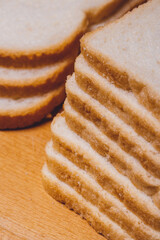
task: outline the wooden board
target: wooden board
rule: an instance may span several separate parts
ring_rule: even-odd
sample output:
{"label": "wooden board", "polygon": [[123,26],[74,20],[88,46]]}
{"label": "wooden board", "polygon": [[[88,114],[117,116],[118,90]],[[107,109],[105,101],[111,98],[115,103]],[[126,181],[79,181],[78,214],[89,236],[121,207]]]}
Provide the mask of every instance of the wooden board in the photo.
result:
{"label": "wooden board", "polygon": [[65,206],[52,199],[44,190],[41,181],[41,169],[45,160],[44,148],[46,143],[50,138],[50,120],[40,125],[28,129],[13,131],[0,131],[0,240],[79,240],[100,240],[105,239],[100,235],[99,235],[90,227],[86,221],[82,219],[72,211],[68,210]]}

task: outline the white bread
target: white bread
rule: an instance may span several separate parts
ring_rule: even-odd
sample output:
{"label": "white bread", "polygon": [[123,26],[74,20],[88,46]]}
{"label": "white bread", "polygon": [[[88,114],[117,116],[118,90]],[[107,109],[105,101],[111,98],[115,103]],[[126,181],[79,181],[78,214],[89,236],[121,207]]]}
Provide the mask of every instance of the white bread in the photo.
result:
{"label": "white bread", "polygon": [[[146,195],[144,192],[136,188],[128,178],[122,174],[120,174],[108,159],[109,159],[110,154],[108,154],[108,157],[103,157],[96,152],[91,146],[91,145],[81,138],[75,133],[69,129],[65,121],[65,117],[58,117],[53,120],[51,128],[52,132],[52,137],[54,145],[57,151],[61,153],[81,168],[88,172],[90,172],[103,188],[108,191],[115,196],[121,201],[125,204],[125,206],[133,212],[138,216],[146,223],[158,230],[160,229],[160,211],[153,202],[151,197]],[[59,146],[55,142],[60,142]]]}
{"label": "white bread", "polygon": [[41,0],[37,1],[27,0],[29,1],[21,0],[15,0],[11,1],[7,0],[2,0],[0,10],[0,30],[1,34],[0,45],[0,63],[10,65],[14,64],[15,65],[27,64],[39,62],[44,62],[48,57],[55,60],[61,53],[64,57],[64,52],[68,51],[72,45],[86,30],[88,25],[88,21],[95,22],[102,18],[106,10],[110,12],[123,0],[113,0],[87,1],[83,0],[79,1],[71,0]]}
{"label": "white bread", "polygon": [[[118,144],[113,141],[102,133],[93,123],[86,119],[79,113],[73,109],[66,99],[64,106],[65,114],[65,118],[67,123],[71,129],[91,144],[92,147],[101,155],[109,160],[119,172],[128,177],[132,182],[136,186],[143,191],[148,195],[152,196],[156,194],[160,189],[160,179],[157,178],[144,168],[139,161],[135,158],[124,152],[118,145]],[[109,154],[109,159],[108,157]]]}
{"label": "white bread", "polygon": [[128,12],[129,11],[130,11],[141,4],[145,2],[145,0],[127,0],[123,2],[118,8],[119,9],[115,9],[115,11],[109,16],[101,21],[100,23],[94,24],[89,27],[89,31],[95,30],[96,29],[101,26],[104,26],[105,24],[109,24],[109,23],[118,19]]}
{"label": "white bread", "polygon": [[77,47],[68,55],[65,58],[60,61],[48,65],[36,67],[34,68],[20,68],[6,67],[0,66],[0,96],[14,98],[20,98],[32,96],[39,94],[43,94],[48,91],[55,88],[62,83],[64,83],[67,76],[67,75],[72,73],[73,71],[73,64],[78,52]]}
{"label": "white bread", "polygon": [[133,238],[129,237],[127,233],[124,231],[115,223],[102,213],[99,211],[97,207],[96,207],[86,200],[72,188],[67,184],[66,184],[58,179],[54,174],[50,172],[46,164],[43,168],[42,170],[43,184],[46,191],[54,198],[58,201],[63,203],[70,209],[72,209],[82,217],[86,219],[89,223],[97,232],[102,234],[109,240],[133,240]]}
{"label": "white bread", "polygon": [[131,125],[137,133],[143,136],[147,141],[151,141],[160,150],[160,122],[142,105],[138,102],[133,93],[124,90],[117,87],[111,83],[109,78],[105,78],[100,76],[87,62],[82,55],[77,58],[75,66],[76,79],[80,86],[88,93],[99,101],[106,107],[117,115],[129,125]]}
{"label": "white bread", "polygon": [[159,160],[160,156],[158,151],[151,146],[153,145],[150,144],[141,137],[128,125],[127,125],[113,113],[108,110],[96,100],[89,95],[84,92],[76,83],[74,73],[68,80],[66,84],[67,98],[72,107],[75,109],[88,119],[95,123],[98,128],[105,134],[115,142],[117,142],[122,149],[138,159],[145,168],[154,175],[160,178],[160,164]]}
{"label": "white bread", "polygon": [[20,128],[32,125],[34,123],[38,122],[44,118],[47,114],[54,110],[54,108],[62,103],[65,97],[65,93],[64,84],[63,84],[51,91],[42,95],[33,96],[33,97],[15,99],[7,98],[0,97],[0,129],[11,129]]}
{"label": "white bread", "polygon": [[81,48],[84,55],[100,73],[110,76],[112,81],[120,87],[129,91],[132,91],[140,102],[160,120],[160,83],[159,79],[160,73],[159,47],[160,49],[159,32],[160,0],[153,0],[135,9],[118,20],[103,27],[91,33],[85,35],[81,42]]}
{"label": "white bread", "polygon": [[123,203],[121,203],[118,199],[108,192],[103,189],[94,179],[90,174],[83,170],[78,167],[70,161],[64,156],[58,152],[56,150],[52,144],[51,140],[46,146],[47,164],[48,168],[52,173],[56,175],[57,178],[69,185],[73,188],[88,201],[97,207],[103,213],[108,217],[115,222],[132,237],[138,240],[151,240],[155,239],[158,240],[160,237],[160,233],[154,230],[146,225],[135,215],[126,208]]}

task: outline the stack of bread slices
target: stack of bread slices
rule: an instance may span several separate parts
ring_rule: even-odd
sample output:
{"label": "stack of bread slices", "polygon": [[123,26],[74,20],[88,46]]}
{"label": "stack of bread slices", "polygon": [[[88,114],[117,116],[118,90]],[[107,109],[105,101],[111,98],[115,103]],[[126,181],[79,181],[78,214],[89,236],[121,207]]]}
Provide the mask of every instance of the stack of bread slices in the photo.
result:
{"label": "stack of bread slices", "polygon": [[97,232],[101,233],[109,240],[160,240],[160,234],[160,80],[160,40],[160,27],[159,23],[160,9],[160,0],[152,0],[129,13],[120,19],[104,27],[87,34],[81,39],[81,49],[82,53],[77,59],[75,65],[75,73],[68,79],[66,84],[67,98],[64,105],[64,112],[58,115],[53,121],[51,127],[52,139],[46,146],[47,161],[42,169],[44,187],[48,193],[58,201],[65,203],[67,207],[72,209],[86,219],[94,227]]}
{"label": "stack of bread slices", "polygon": [[64,84],[67,75],[73,73],[73,64],[79,49],[79,39],[91,24],[95,24],[105,17],[109,16],[125,0],[82,0],[78,1],[72,0],[62,0],[58,1],[52,0],[41,0],[37,1],[29,0],[12,0],[14,1],[5,0],[0,2],[0,30],[1,34],[0,41],[0,129],[15,128],[25,127],[39,121],[54,109],[58,105],[63,102],[65,97]]}

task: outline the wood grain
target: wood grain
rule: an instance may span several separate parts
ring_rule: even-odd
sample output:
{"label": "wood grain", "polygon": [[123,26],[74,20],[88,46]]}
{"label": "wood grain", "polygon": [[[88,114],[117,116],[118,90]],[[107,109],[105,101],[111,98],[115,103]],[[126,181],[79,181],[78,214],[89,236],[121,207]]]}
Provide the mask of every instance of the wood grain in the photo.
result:
{"label": "wood grain", "polygon": [[90,227],[86,221],[82,219],[72,211],[68,210],[65,206],[52,199],[44,190],[41,181],[41,169],[45,160],[44,148],[46,143],[50,138],[50,121],[49,121],[35,127],[22,130],[12,131],[0,131],[0,240],[56,240],[100,240],[105,239],[99,235]]}

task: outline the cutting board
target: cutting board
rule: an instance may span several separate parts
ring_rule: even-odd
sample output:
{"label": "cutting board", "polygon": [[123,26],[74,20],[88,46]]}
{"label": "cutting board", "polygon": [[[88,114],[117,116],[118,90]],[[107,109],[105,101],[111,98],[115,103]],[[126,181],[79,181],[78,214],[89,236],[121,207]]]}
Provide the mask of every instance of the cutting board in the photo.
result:
{"label": "cutting board", "polygon": [[27,129],[12,131],[0,131],[0,240],[79,240],[100,240],[105,239],[100,235],[99,235],[89,226],[87,222],[78,215],[53,199],[44,191],[41,180],[41,169],[45,160],[44,146],[51,136],[50,127],[51,120],[47,120],[41,124]]}

